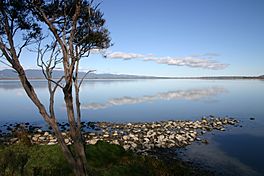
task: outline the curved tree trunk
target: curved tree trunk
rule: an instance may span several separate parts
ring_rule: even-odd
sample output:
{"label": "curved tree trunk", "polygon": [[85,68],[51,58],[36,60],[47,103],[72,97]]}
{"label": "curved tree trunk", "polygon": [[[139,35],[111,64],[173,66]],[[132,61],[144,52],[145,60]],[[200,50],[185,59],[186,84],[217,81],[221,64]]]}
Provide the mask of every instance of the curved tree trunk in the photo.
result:
{"label": "curved tree trunk", "polygon": [[64,100],[66,104],[68,120],[70,125],[70,135],[73,141],[73,148],[74,152],[75,160],[76,161],[73,169],[76,175],[88,175],[89,171],[88,170],[87,160],[85,154],[84,142],[82,138],[82,135],[80,130],[80,126],[78,125],[77,124],[75,119],[73,101],[72,92],[72,88],[71,86],[66,89],[63,89],[64,95]]}

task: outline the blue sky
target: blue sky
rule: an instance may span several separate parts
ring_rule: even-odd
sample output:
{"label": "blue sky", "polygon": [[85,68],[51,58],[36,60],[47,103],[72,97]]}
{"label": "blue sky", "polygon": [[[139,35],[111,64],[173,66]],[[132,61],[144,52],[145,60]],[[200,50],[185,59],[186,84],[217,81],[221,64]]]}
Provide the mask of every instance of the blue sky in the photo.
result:
{"label": "blue sky", "polygon": [[[104,58],[100,55],[94,54],[82,61],[81,66],[82,70],[92,69],[96,69],[98,73],[114,73],[144,75],[167,76],[189,76],[222,75],[259,75],[264,74],[264,0],[166,0],[162,1],[154,0],[135,0],[131,1],[117,0],[104,0],[100,7],[104,13],[104,17],[107,21],[106,26],[110,30],[113,46],[107,50],[108,58]],[[22,59],[22,63],[29,68],[35,68],[35,63],[34,59],[28,59],[29,55],[25,54]]]}

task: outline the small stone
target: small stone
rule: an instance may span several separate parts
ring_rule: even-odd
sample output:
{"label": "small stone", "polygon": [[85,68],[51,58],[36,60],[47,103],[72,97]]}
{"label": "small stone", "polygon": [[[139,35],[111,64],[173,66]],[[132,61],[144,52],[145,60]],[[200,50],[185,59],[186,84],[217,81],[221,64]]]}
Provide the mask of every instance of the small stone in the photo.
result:
{"label": "small stone", "polygon": [[166,137],[164,135],[160,135],[159,137],[158,135],[158,141],[164,141],[162,140]]}
{"label": "small stone", "polygon": [[45,132],[43,136],[49,136],[49,132]]}
{"label": "small stone", "polygon": [[128,150],[130,147],[130,145],[125,145],[122,147],[126,150]]}
{"label": "small stone", "polygon": [[95,133],[89,133],[89,136],[95,136]]}
{"label": "small stone", "polygon": [[52,139],[48,142],[51,142],[56,143],[57,141],[57,139],[55,138],[53,139]]}
{"label": "small stone", "polygon": [[51,142],[51,141],[46,145],[55,145],[57,143],[55,142]]}
{"label": "small stone", "polygon": [[89,141],[88,142],[88,143],[93,145],[97,143],[98,139],[93,139]]}
{"label": "small stone", "polygon": [[40,136],[38,139],[42,141],[43,141],[47,138],[44,136]]}
{"label": "small stone", "polygon": [[34,136],[33,135],[32,139],[34,142],[38,141],[38,137]]}
{"label": "small stone", "polygon": [[130,133],[129,136],[130,138],[134,138],[136,136],[134,134]]}
{"label": "small stone", "polygon": [[123,140],[128,140],[129,138],[129,136],[124,135],[123,138]]}
{"label": "small stone", "polygon": [[111,142],[113,143],[112,144],[120,145],[121,144],[117,141],[119,140],[115,140]]}
{"label": "small stone", "polygon": [[204,140],[200,141],[205,144],[209,144],[209,143],[205,138]]}
{"label": "small stone", "polygon": [[144,139],[147,144],[150,140],[148,138],[144,138]]}
{"label": "small stone", "polygon": [[111,135],[115,136],[118,136],[118,132],[116,131],[113,131],[115,132]]}
{"label": "small stone", "polygon": [[174,139],[175,137],[175,135],[173,134],[169,136],[169,139]]}
{"label": "small stone", "polygon": [[12,143],[16,142],[17,140],[18,142],[18,138],[11,138],[10,141]]}
{"label": "small stone", "polygon": [[104,138],[108,138],[109,136],[109,134],[104,134],[103,136]]}
{"label": "small stone", "polygon": [[215,123],[218,125],[223,125],[222,122],[219,121]]}
{"label": "small stone", "polygon": [[134,150],[137,146],[137,144],[135,143],[131,143],[131,146]]}
{"label": "small stone", "polygon": [[67,138],[63,140],[65,141],[64,142],[67,144],[71,141]]}
{"label": "small stone", "polygon": [[251,117],[250,120],[255,120],[255,118],[253,117]]}

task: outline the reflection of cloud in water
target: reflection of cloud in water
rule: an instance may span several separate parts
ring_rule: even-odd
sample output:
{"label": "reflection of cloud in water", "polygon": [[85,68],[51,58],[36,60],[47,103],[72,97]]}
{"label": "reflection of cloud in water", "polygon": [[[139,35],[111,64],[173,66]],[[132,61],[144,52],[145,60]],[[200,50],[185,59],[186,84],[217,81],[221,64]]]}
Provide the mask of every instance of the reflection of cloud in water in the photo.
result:
{"label": "reflection of cloud in water", "polygon": [[211,87],[213,88],[198,89],[184,90],[172,91],[161,93],[159,93],[155,95],[150,96],[134,97],[125,96],[120,98],[114,98],[110,99],[105,103],[102,104],[98,103],[94,103],[84,104],[82,105],[82,109],[94,109],[92,110],[107,108],[113,106],[123,105],[132,104],[136,104],[158,100],[176,100],[180,99],[191,100],[200,100],[207,97],[211,97],[227,91],[224,88],[220,87]]}
{"label": "reflection of cloud in water", "polygon": [[244,176],[259,176],[263,175],[259,173],[249,166],[243,163],[239,160],[229,155],[223,151],[215,144],[211,143],[207,145],[195,143],[188,147],[187,146],[187,150],[184,153],[183,159],[194,161],[194,163],[200,163],[208,169],[212,169],[216,171],[216,175],[220,175],[237,176],[237,175]]}

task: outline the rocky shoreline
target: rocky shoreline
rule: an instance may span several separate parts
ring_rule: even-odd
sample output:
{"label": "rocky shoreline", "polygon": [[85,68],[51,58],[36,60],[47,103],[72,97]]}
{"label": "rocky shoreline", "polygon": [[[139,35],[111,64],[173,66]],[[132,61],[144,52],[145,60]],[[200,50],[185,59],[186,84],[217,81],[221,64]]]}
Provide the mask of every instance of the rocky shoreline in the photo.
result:
{"label": "rocky shoreline", "polygon": [[[238,125],[238,120],[226,117],[222,118],[212,116],[208,117],[204,117],[200,120],[193,121],[187,120],[172,120],[156,122],[126,123],[94,122],[96,123],[88,122],[82,122],[82,127],[90,130],[88,131],[84,131],[83,134],[86,144],[96,144],[100,140],[114,144],[121,145],[126,150],[132,150],[137,153],[146,154],[153,149],[162,148],[175,148],[184,147],[196,141],[207,144],[209,142],[201,136],[209,131],[216,130],[224,131],[228,125]],[[58,143],[56,138],[51,130],[43,130],[39,127],[33,127],[29,123],[25,124],[18,124],[6,127],[13,133],[0,134],[0,143],[7,145],[9,145],[20,142],[20,139],[15,132],[22,127],[28,131],[27,136],[32,144],[47,145],[54,145]],[[71,145],[72,141],[67,130],[68,123],[60,124],[59,125],[63,132],[62,134],[67,145]]]}

